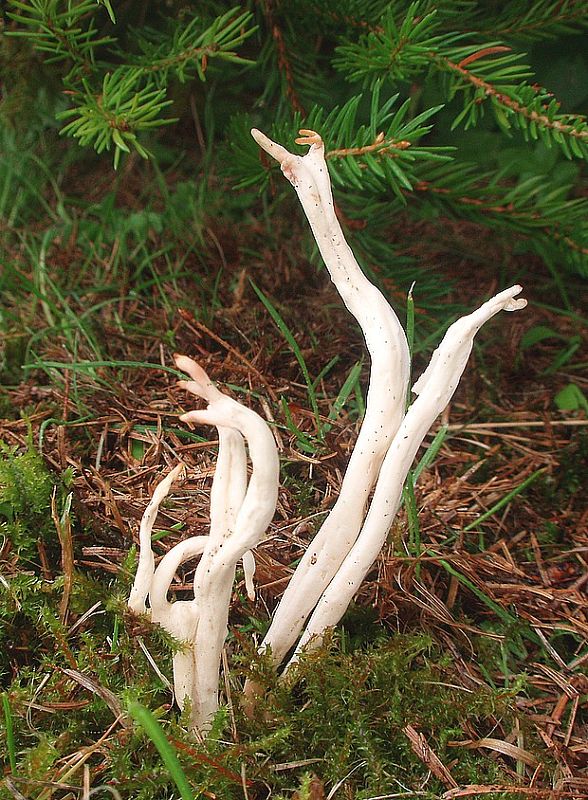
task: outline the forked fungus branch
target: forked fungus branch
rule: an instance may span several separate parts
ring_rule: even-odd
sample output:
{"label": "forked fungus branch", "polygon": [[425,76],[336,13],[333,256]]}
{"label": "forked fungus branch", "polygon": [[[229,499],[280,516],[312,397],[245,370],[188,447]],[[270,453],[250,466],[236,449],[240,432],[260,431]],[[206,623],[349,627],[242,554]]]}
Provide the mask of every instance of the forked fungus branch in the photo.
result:
{"label": "forked fungus branch", "polygon": [[[419,396],[405,415],[405,404],[409,383],[409,353],[405,334],[394,312],[378,290],[365,277],[345,240],[335,213],[323,142],[315,131],[301,130],[296,143],[310,145],[306,156],[294,155],[254,128],[252,135],[261,148],[279,162],[283,173],[295,189],[332,280],[348,308],[360,324],[371,358],[371,369],[364,421],[342,485],[338,500],[301,561],[283,596],[262,645],[262,649],[270,649],[276,667],[297,640],[309,616],[308,624],[298,642],[294,660],[302,647],[319,643],[325,630],[338,622],[381,549],[399,506],[402,489],[415,454],[434,421],[450,400],[464,371],[474,338],[481,325],[501,310],[517,310],[527,305],[525,300],[515,298],[522,289],[517,285],[506,290],[451,326],[425,372],[412,388]],[[365,503],[375,483],[374,494],[366,517]]]}
{"label": "forked fungus branch", "polygon": [[[288,665],[296,661],[302,649],[318,645],[325,631],[339,622],[383,545],[401,501],[402,488],[414,458],[432,424],[451,399],[467,363],[475,335],[482,325],[501,310],[511,311],[523,308],[527,301],[516,298],[522,288],[515,284],[451,325],[427,368],[411,389],[418,398],[405,410],[410,377],[410,360],[407,339],[398,318],[380,291],[366,278],[348,246],[335,213],[323,142],[316,132],[301,129],[297,143],[310,146],[306,156],[296,156],[255,129],[251,132],[258,145],[277,161],[297,193],[333,283],[362,330],[371,361],[365,416],[336,502],[300,562],[275,613],[261,649],[269,652],[277,669],[293,646],[297,646]],[[191,703],[193,727],[205,732],[218,705],[219,666],[226,632],[230,599],[237,561],[243,560],[248,593],[252,596],[253,557],[250,552],[259,542],[271,520],[277,500],[279,464],[275,443],[267,424],[256,414],[219,391],[196,363],[185,356],[176,356],[176,365],[192,379],[178,385],[208,402],[206,410],[189,412],[180,418],[186,422],[216,425],[220,448],[210,498],[210,535],[189,538],[172,548],[156,567],[151,545],[151,530],[160,504],[183,467],[175,467],[157,487],[141,522],[139,563],[128,606],[143,614],[149,597],[149,616],[186,645],[174,658],[175,695],[181,707],[187,697]],[[180,564],[199,555],[192,600],[169,603],[166,593]],[[246,442],[253,471],[247,482]],[[245,691],[254,695],[256,687],[246,686]]]}
{"label": "forked fungus branch", "polygon": [[[175,356],[176,367],[188,374],[192,380],[179,382],[180,387],[208,402],[206,410],[191,411],[181,417],[182,421],[215,425],[218,431],[219,445],[218,459],[211,492],[209,536],[189,538],[172,548],[155,568],[151,542],[151,532],[158,508],[182,467],[175,467],[157,487],[141,522],[139,560],[136,577],[129,599],[129,608],[138,613],[145,613],[148,596],[151,618],[185,645],[174,657],[174,685],[177,703],[183,708],[186,698],[190,701],[192,726],[206,732],[218,707],[219,666],[227,629],[229,603],[237,562],[243,558],[250,582],[251,568],[251,550],[261,539],[274,513],[278,493],[279,463],[273,436],[266,423],[254,412],[219,391],[198,364],[185,356]],[[200,555],[194,578],[194,598],[189,601],[168,602],[167,593],[176,570],[184,562]],[[248,483],[245,441],[248,445],[252,472]]]}

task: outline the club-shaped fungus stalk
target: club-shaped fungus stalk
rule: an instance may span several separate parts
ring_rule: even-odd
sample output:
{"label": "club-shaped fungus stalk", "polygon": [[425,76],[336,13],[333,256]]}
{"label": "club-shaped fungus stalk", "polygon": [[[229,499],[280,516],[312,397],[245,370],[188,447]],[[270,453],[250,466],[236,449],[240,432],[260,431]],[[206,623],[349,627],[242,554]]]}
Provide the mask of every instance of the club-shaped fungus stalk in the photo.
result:
{"label": "club-shaped fungus stalk", "polygon": [[[219,450],[211,493],[210,534],[183,540],[168,552],[155,569],[151,541],[151,532],[160,503],[168,493],[181,468],[177,466],[157,487],[141,522],[139,560],[135,582],[129,600],[129,607],[138,613],[145,612],[148,598],[150,616],[184,645],[174,656],[174,686],[177,703],[183,709],[187,697],[190,703],[192,727],[206,733],[217,709],[220,662],[227,629],[228,611],[237,562],[244,558],[247,583],[250,592],[253,563],[250,550],[258,544],[272,518],[277,501],[279,466],[275,442],[267,425],[256,413],[219,391],[198,364],[185,356],[175,356],[176,366],[190,376],[192,380],[179,382],[180,387],[207,401],[206,410],[188,412],[180,418],[186,422],[216,425],[218,430]],[[194,599],[169,603],[167,595],[173,577],[180,564],[200,555],[194,578]],[[252,470],[248,482],[245,442],[248,446]]]}
{"label": "club-shaped fungus stalk", "polygon": [[248,444],[252,471],[243,500],[238,508],[234,498],[239,498],[241,493],[232,489],[230,470],[221,478],[227,489],[221,493],[229,499],[231,511],[226,517],[224,530],[219,526],[218,534],[208,544],[197,566],[194,581],[194,592],[199,605],[199,619],[194,642],[195,651],[198,659],[192,711],[195,725],[200,728],[207,724],[218,707],[218,678],[222,649],[226,635],[230,596],[237,562],[260,541],[274,514],[278,496],[279,462],[275,441],[268,426],[257,414],[216,389],[204,371],[191,359],[180,356],[175,358],[177,367],[188,374],[193,380],[179,382],[179,386],[208,401],[207,410],[189,412],[181,417],[182,421],[215,425],[219,428],[227,427],[238,431]]}
{"label": "club-shaped fungus stalk", "polygon": [[161,504],[168,495],[173,483],[184,469],[184,464],[177,464],[156,486],[149,504],[143,513],[139,530],[139,560],[137,564],[137,570],[128,602],[129,608],[137,614],[144,614],[146,610],[146,603],[155,570],[155,557],[151,548],[151,533]]}
{"label": "club-shaped fungus stalk", "polygon": [[[360,324],[371,359],[370,381],[363,424],[345,475],[338,500],[310,545],[289,583],[262,644],[262,650],[270,649],[274,663],[278,665],[296,641],[310,615],[308,625],[299,641],[293,660],[297,659],[301,648],[320,641],[325,630],[338,622],[378,554],[398,509],[403,485],[413,459],[429,428],[448,403],[465,368],[475,334],[484,322],[502,309],[515,310],[526,306],[526,301],[513,299],[522,287],[511,287],[452,325],[413,390],[419,397],[404,416],[409,379],[409,353],[405,334],[395,314],[383,296],[364,275],[345,240],[335,213],[323,142],[315,131],[301,130],[296,143],[310,145],[305,156],[294,155],[254,128],[251,134],[262,149],[280,163],[282,171],[296,191],[328,271],[345,304]],[[375,484],[374,494],[366,517],[366,502]]]}
{"label": "club-shaped fungus stalk", "polygon": [[435,351],[427,368],[414,385],[412,391],[418,396],[408,410],[385,456],[365,521],[357,540],[346,556],[339,570],[322,595],[310,618],[290,663],[295,662],[303,649],[320,644],[324,631],[339,622],[383,546],[400,505],[403,487],[412,463],[422,442],[434,421],[447,405],[456,389],[467,362],[476,333],[484,323],[501,310],[514,311],[526,306],[525,299],[514,299],[523,288],[515,285],[492,298],[471,314],[461,318],[451,325],[440,345]]}
{"label": "club-shaped fungus stalk", "polygon": [[370,378],[364,419],[335,504],[309,546],[286,589],[264,641],[264,648],[270,648],[274,662],[279,664],[296,641],[306,620],[358,536],[364,518],[366,504],[386,452],[403,417],[409,376],[409,350],[405,334],[396,315],[382,294],[364,275],[346,241],[335,213],[330,181],[321,138],[313,131],[301,131],[303,137],[296,142],[310,145],[308,153],[302,157],[292,154],[255,129],[251,132],[258,144],[280,163],[282,171],[295,188],[331,278],[348,309],[360,325],[371,360]]}

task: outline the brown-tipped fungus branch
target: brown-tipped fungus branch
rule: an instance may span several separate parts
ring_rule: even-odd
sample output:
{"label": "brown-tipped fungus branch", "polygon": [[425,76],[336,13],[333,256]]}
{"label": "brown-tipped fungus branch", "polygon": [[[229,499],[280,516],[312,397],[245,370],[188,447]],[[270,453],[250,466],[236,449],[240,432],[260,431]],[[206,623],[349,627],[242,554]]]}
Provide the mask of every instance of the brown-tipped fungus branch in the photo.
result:
{"label": "brown-tipped fungus branch", "polygon": [[[303,647],[319,643],[325,630],[338,622],[378,554],[398,509],[403,485],[416,452],[434,421],[450,400],[465,368],[475,334],[483,323],[499,311],[523,308],[527,301],[513,299],[521,290],[520,286],[511,287],[451,326],[427,369],[412,389],[419,396],[405,416],[405,403],[409,382],[409,353],[405,334],[394,312],[382,295],[363,274],[345,240],[334,210],[330,181],[321,138],[315,131],[301,130],[297,143],[310,145],[306,156],[294,155],[254,128],[252,135],[261,148],[278,161],[284,174],[296,191],[330,275],[345,304],[360,324],[371,358],[370,380],[364,421],[344,478],[338,500],[305,554],[286,590],[261,647],[270,651],[277,667],[298,638],[309,616],[310,620],[298,643],[293,662]],[[364,509],[371,489],[375,492],[366,516]]]}

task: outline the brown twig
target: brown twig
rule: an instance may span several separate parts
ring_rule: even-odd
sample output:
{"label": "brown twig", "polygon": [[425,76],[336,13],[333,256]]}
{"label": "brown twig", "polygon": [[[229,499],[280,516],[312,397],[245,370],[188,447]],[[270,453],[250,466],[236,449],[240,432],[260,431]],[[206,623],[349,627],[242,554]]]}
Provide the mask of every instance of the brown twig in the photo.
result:
{"label": "brown twig", "polygon": [[410,725],[403,727],[403,731],[409,740],[412,750],[418,757],[444,785],[456,788],[459,786],[449,771],[430,747],[427,742],[425,736]]}
{"label": "brown twig", "polygon": [[535,110],[531,111],[519,102],[499,91],[490,83],[475,75],[464,66],[465,60],[458,64],[447,58],[436,58],[437,63],[458,74],[475,87],[482,90],[487,97],[492,97],[503,106],[533,122],[541,124],[542,126],[573,137],[582,141],[588,141],[588,130],[577,130],[571,125],[567,125],[557,120],[551,120],[548,115],[539,113]]}
{"label": "brown twig", "polygon": [[386,140],[383,132],[380,132],[372,144],[367,145],[360,147],[345,148],[329,150],[325,155],[326,159],[354,156],[361,156],[368,153],[375,152],[379,154],[385,153],[396,150],[406,150],[411,146],[411,142],[406,140],[395,141],[393,140]]}

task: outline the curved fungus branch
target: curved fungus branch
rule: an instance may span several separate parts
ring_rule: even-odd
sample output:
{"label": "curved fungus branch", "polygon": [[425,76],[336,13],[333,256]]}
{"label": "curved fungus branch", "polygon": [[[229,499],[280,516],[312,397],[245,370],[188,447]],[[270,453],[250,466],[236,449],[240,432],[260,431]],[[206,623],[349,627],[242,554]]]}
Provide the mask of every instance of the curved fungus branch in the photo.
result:
{"label": "curved fungus branch", "polygon": [[[183,466],[176,467],[157,486],[141,522],[139,564],[128,605],[136,612],[145,612],[148,598],[150,617],[185,645],[173,658],[175,698],[181,709],[189,698],[192,726],[205,734],[218,707],[218,687],[221,656],[226,634],[229,606],[237,561],[243,559],[248,592],[252,593],[253,557],[250,550],[257,545],[270,523],[277,503],[279,468],[277,451],[273,437],[267,425],[256,413],[219,391],[199,365],[185,356],[175,356],[176,365],[192,379],[179,382],[179,386],[208,402],[206,410],[188,412],[180,418],[184,421],[216,425],[218,430],[219,451],[211,492],[210,535],[191,537],[174,546],[161,560],[156,569],[151,544],[151,531],[160,505]],[[170,602],[167,596],[174,575],[181,564],[200,555],[195,574],[193,599]],[[246,442],[252,466],[252,473],[248,482]]]}
{"label": "curved fungus branch", "polygon": [[[249,551],[256,546],[264,534],[274,514],[278,496],[279,464],[275,441],[265,421],[257,414],[216,389],[206,374],[195,362],[182,356],[176,358],[176,365],[191,376],[192,381],[180,381],[179,386],[209,402],[206,410],[189,412],[181,417],[182,421],[216,425],[218,429],[220,446],[225,452],[223,459],[219,456],[215,477],[214,501],[211,506],[211,523],[216,529],[208,540],[195,572],[194,593],[199,609],[198,623],[194,637],[194,649],[196,660],[194,687],[191,697],[193,726],[203,731],[207,729],[218,706],[218,689],[221,654],[226,636],[230,598],[238,560],[244,559],[247,580],[251,591],[252,556]],[[252,469],[251,476],[246,486],[245,455],[244,442],[247,442]]]}
{"label": "curved fungus branch", "polygon": [[339,571],[321,597],[298,644],[296,651],[288,666],[296,662],[302,649],[319,645],[325,631],[338,623],[383,546],[400,505],[403,487],[412,463],[423,440],[435,420],[448,404],[457,387],[472,349],[474,337],[482,325],[501,310],[512,311],[524,308],[527,300],[514,298],[523,290],[521,286],[515,285],[493,297],[474,312],[461,318],[451,325],[440,345],[435,351],[427,368],[414,385],[413,392],[419,396],[410,407],[386,454],[364,524],[357,540],[344,561]]}
{"label": "curved fungus branch", "polygon": [[[514,299],[522,287],[511,287],[452,325],[413,390],[419,397],[404,415],[409,376],[409,352],[405,334],[396,316],[383,296],[364,275],[345,240],[335,213],[329,176],[320,135],[310,130],[302,129],[296,143],[310,146],[307,155],[296,156],[254,128],[251,135],[262,149],[280,163],[281,169],[296,191],[328,271],[345,304],[361,326],[371,359],[371,373],[364,420],[342,484],[338,500],[299,564],[276,611],[261,649],[270,648],[275,665],[279,665],[300,634],[306,620],[311,615],[291,662],[296,661],[302,648],[320,641],[325,630],[338,622],[378,554],[400,503],[403,485],[413,459],[428,430],[449,401],[465,368],[475,335],[483,323],[501,310],[516,310],[525,306],[527,301]],[[374,493],[366,516],[366,504],[372,488]],[[245,690],[251,694],[256,690],[250,684]]]}
{"label": "curved fungus branch", "polygon": [[279,664],[296,641],[306,620],[357,538],[364,518],[366,504],[388,447],[402,420],[408,388],[410,359],[407,339],[398,318],[382,294],[364,275],[345,239],[334,209],[330,180],[321,137],[313,131],[301,130],[302,137],[296,143],[311,145],[306,156],[295,156],[254,128],[251,135],[263,149],[280,163],[282,171],[295,188],[331,278],[348,309],[360,325],[371,360],[371,367],[364,419],[342,483],[338,499],[308,548],[292,578],[276,611],[262,647],[270,648],[274,664]]}
{"label": "curved fungus branch", "polygon": [[129,596],[128,605],[131,610],[138,614],[146,614],[146,601],[150,591],[155,568],[155,560],[151,545],[151,534],[161,503],[169,493],[172,485],[185,468],[183,464],[178,464],[157,484],[152,497],[141,519],[139,535],[139,555],[137,569],[134,582]]}
{"label": "curved fungus branch", "polygon": [[195,536],[180,542],[164,555],[156,569],[153,577],[149,599],[151,610],[151,621],[157,623],[184,645],[173,656],[173,682],[175,699],[179,707],[183,710],[186,697],[191,698],[194,690],[196,661],[193,645],[199,616],[197,599],[168,602],[167,595],[177,569],[184,563],[202,554],[207,542],[207,536]]}

